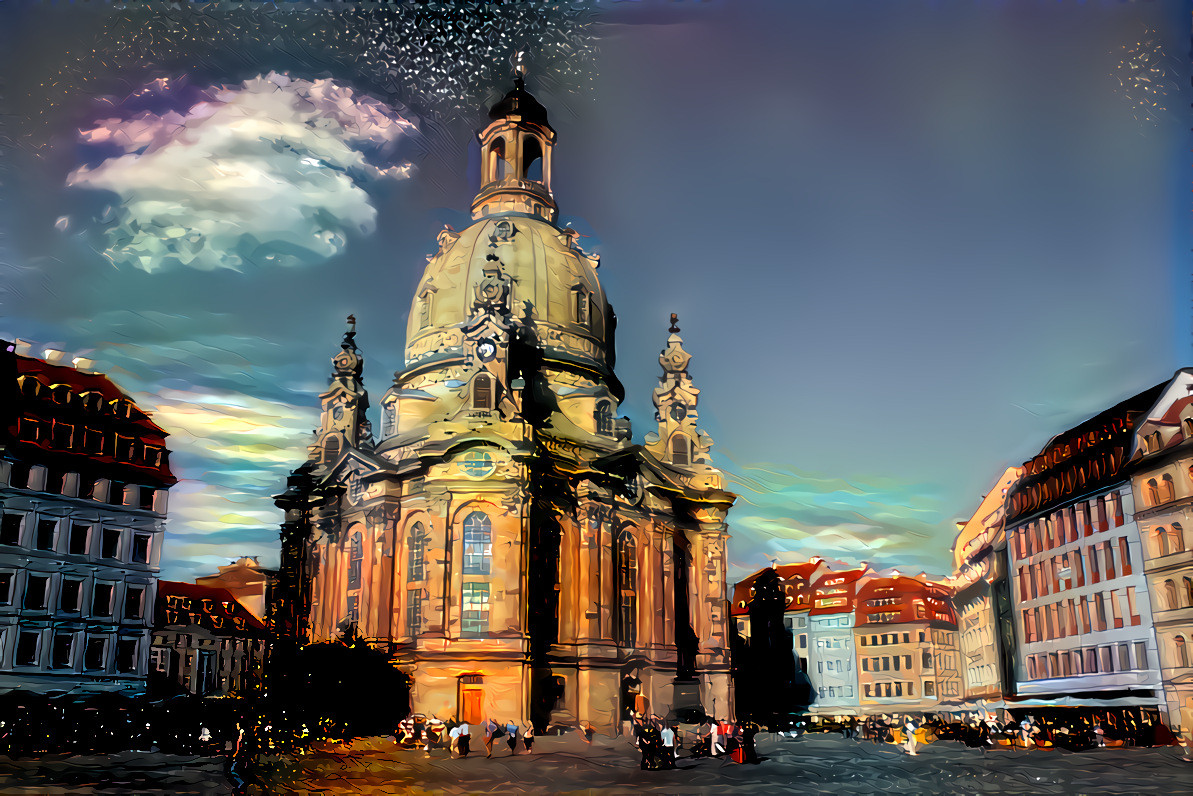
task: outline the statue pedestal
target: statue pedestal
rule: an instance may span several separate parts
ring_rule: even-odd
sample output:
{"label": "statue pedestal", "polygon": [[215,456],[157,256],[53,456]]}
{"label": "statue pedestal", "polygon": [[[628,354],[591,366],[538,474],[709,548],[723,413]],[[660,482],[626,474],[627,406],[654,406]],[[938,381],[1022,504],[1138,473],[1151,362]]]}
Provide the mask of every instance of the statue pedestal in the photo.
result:
{"label": "statue pedestal", "polygon": [[698,680],[677,680],[672,681],[673,692],[671,718],[688,723],[699,723],[706,713],[700,699],[700,684]]}

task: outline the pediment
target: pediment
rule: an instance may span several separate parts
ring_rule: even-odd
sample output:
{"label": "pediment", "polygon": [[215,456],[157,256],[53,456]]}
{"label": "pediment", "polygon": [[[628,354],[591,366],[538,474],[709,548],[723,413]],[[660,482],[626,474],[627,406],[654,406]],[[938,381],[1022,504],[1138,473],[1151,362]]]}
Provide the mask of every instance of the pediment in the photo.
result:
{"label": "pediment", "polygon": [[353,476],[365,481],[384,476],[396,474],[393,467],[393,463],[381,457],[353,448],[345,451],[335,463],[329,467],[322,480],[323,484],[345,483]]}

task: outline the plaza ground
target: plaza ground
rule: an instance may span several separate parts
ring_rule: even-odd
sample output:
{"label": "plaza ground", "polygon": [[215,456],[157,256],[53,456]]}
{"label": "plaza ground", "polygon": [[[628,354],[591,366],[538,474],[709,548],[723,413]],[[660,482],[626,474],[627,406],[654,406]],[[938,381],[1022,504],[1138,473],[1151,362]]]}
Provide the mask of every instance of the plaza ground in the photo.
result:
{"label": "plaza ground", "polygon": [[[1177,794],[1193,792],[1193,763],[1182,762],[1179,749],[1106,749],[1072,753],[1059,750],[995,750],[986,754],[954,742],[936,742],[912,758],[893,745],[846,740],[837,735],[809,735],[793,740],[762,734],[758,747],[765,761],[753,767],[710,759],[680,760],[677,771],[640,771],[636,752],[624,739],[598,739],[590,746],[577,736],[539,738],[535,755],[510,756],[503,743],[490,760],[481,751],[464,760],[449,760],[441,750],[427,758],[422,752],[398,749],[390,739],[363,739],[347,744],[321,746],[312,754],[270,764],[266,783],[249,789],[252,794],[537,794],[738,793],[863,794],[882,793],[921,794]],[[220,759],[127,754],[82,758],[49,757],[39,761],[0,759],[0,794],[231,794]]]}

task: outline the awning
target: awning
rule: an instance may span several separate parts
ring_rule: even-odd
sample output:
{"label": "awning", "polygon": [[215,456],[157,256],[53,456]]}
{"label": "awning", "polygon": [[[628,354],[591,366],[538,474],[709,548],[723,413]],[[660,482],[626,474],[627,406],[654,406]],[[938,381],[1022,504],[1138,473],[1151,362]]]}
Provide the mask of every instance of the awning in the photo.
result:
{"label": "awning", "polygon": [[1072,697],[1067,696],[1050,699],[1030,699],[1005,701],[1005,707],[1009,708],[1032,707],[1121,707],[1130,706],[1157,707],[1161,705],[1160,700],[1156,698],[1134,697],[1121,697],[1106,699],[1100,699],[1088,697]]}

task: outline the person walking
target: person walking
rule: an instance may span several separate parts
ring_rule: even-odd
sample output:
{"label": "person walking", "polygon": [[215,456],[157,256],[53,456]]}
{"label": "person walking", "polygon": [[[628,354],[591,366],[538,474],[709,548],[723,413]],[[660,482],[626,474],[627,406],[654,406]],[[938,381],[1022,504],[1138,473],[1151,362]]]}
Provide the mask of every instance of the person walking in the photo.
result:
{"label": "person walking", "polygon": [[532,754],[532,750],[535,737],[533,722],[529,722],[525,725],[525,729],[523,735],[523,743],[526,754]]}
{"label": "person walking", "polygon": [[466,758],[470,750],[470,728],[466,721],[461,723],[459,730],[458,747],[461,758]]}
{"label": "person walking", "polygon": [[516,745],[517,739],[518,727],[511,719],[505,726],[505,730],[507,742],[511,755],[516,755]]}
{"label": "person walking", "polygon": [[670,768],[674,768],[675,754],[675,732],[671,727],[664,724],[663,728],[660,733],[660,736],[663,749],[665,767]]}
{"label": "person walking", "polygon": [[709,736],[710,744],[710,755],[717,758],[720,750],[721,751],[719,744],[719,721],[714,719],[710,724],[710,732]]}
{"label": "person walking", "polygon": [[449,758],[454,759],[460,755],[459,743],[461,735],[461,726],[455,726],[450,730],[449,735],[450,742],[449,745]]}
{"label": "person walking", "polygon": [[918,727],[913,719],[909,714],[906,718],[903,728],[906,736],[905,747],[908,754],[912,756],[917,755],[916,748],[917,739],[915,734]]}
{"label": "person walking", "polygon": [[495,722],[489,717],[483,725],[482,732],[482,739],[486,754],[486,758],[492,758],[492,747],[495,733],[497,726]]}

